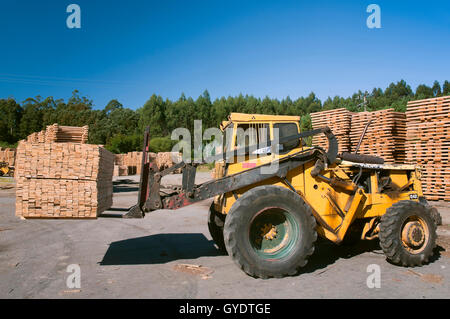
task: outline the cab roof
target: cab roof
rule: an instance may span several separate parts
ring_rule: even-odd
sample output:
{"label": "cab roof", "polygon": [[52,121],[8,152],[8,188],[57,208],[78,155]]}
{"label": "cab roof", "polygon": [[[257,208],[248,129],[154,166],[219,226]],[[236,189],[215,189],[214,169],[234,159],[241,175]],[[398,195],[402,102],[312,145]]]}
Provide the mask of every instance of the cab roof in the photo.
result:
{"label": "cab roof", "polygon": [[226,128],[230,124],[233,122],[300,122],[300,116],[273,115],[257,114],[235,113],[231,113],[228,118],[228,121],[223,121],[221,125],[222,128]]}

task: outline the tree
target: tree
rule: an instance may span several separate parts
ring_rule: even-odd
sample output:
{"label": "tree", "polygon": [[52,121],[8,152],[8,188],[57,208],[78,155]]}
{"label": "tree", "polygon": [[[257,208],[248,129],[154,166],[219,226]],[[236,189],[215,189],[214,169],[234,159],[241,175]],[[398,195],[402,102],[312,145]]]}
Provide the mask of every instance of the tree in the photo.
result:
{"label": "tree", "polygon": [[445,95],[443,96],[450,95],[450,82],[449,82],[446,80],[443,85],[443,90],[442,94]]}
{"label": "tree", "polygon": [[135,151],[142,151],[143,137],[139,134],[129,135],[117,134],[111,138],[108,142],[105,147],[110,151],[117,154],[130,152]]}
{"label": "tree", "polygon": [[150,126],[150,137],[156,137],[167,136],[169,133],[166,122],[166,106],[168,101],[165,102],[160,96],[153,94],[150,98],[139,111],[140,116],[139,123],[140,132],[144,132],[146,126]]}
{"label": "tree", "polygon": [[167,137],[156,137],[152,139],[151,139],[149,143],[149,148],[151,152],[156,152],[154,153],[163,152],[170,152],[175,144],[178,142],[174,141]]}
{"label": "tree", "polygon": [[108,114],[115,110],[124,108],[123,107],[123,106],[118,100],[114,99],[107,104],[104,110],[106,114],[107,113]]}
{"label": "tree", "polygon": [[201,96],[199,96],[195,102],[196,106],[196,113],[191,114],[191,122],[195,119],[201,119],[203,124],[202,123],[202,128],[205,129],[212,126],[214,122],[213,118],[212,117],[212,105],[209,93],[206,89]]}
{"label": "tree", "polygon": [[24,101],[23,110],[19,128],[20,136],[25,139],[30,133],[41,131],[43,128],[43,122],[44,124],[43,118],[44,114],[41,108],[40,101],[40,97],[35,98],[37,99],[29,98]]}
{"label": "tree", "polygon": [[18,140],[20,134],[18,129],[23,109],[21,107],[14,99],[10,98],[8,99],[0,99],[0,141],[2,141],[13,144]]}
{"label": "tree", "polygon": [[417,87],[415,95],[415,99],[423,99],[435,97],[434,96],[432,88],[429,87],[423,84],[422,84]]}
{"label": "tree", "polygon": [[434,97],[438,97],[441,96],[442,92],[441,91],[441,87],[438,81],[435,81],[433,84],[432,89],[433,95]]}
{"label": "tree", "polygon": [[178,100],[172,101],[153,94],[147,102],[136,111],[125,107],[117,99],[113,99],[101,110],[93,109],[93,100],[80,95],[79,91],[75,90],[67,101],[50,97],[44,99],[39,96],[24,100],[21,105],[13,99],[0,99],[0,145],[11,145],[33,132],[37,132],[54,123],[62,125],[77,126],[89,125],[89,143],[106,145],[116,152],[123,152],[142,148],[142,136],[146,126],[150,126],[150,138],[163,137],[154,141],[157,149],[166,149],[169,145],[165,140],[175,128],[182,127],[187,128],[193,135],[194,129],[194,120],[199,119],[203,121],[203,129],[210,127],[218,127],[232,112],[298,115],[302,117],[301,126],[303,130],[311,128],[310,113],[329,109],[345,108],[353,112],[361,111],[362,96],[366,96],[367,100],[366,106],[368,111],[390,108],[404,112],[408,101],[415,99],[422,99],[445,95],[450,95],[450,83],[446,80],[442,86],[435,80],[432,87],[420,83],[414,93],[405,81],[391,82],[386,89],[374,88],[370,91],[360,90],[347,97],[336,96],[327,98],[323,103],[312,91],[308,96],[297,97],[294,101],[289,97],[280,100],[266,96],[262,99],[251,95],[242,95],[216,98],[213,103],[207,89],[195,100],[182,94]]}

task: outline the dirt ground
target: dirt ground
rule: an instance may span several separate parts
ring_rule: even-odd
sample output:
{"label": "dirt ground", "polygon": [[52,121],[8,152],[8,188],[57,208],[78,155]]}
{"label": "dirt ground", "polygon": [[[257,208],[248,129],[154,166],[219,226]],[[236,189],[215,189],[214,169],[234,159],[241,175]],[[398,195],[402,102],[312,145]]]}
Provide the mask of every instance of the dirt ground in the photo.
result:
{"label": "dirt ground", "polygon": [[[97,220],[22,220],[14,216],[15,191],[13,180],[0,179],[0,298],[342,298],[450,298],[450,203],[434,202],[443,217],[443,225],[438,228],[438,242],[433,259],[429,264],[421,267],[405,268],[387,263],[377,241],[362,242],[352,247],[338,246],[323,240],[317,243],[315,252],[299,276],[265,280],[251,278],[237,268],[229,256],[221,254],[216,248],[207,229],[206,218],[211,199],[174,211],[162,210],[153,212],[141,220],[120,219],[121,215],[137,201],[137,176],[118,178],[114,184],[114,206]],[[381,278],[380,286],[371,288],[367,284],[371,274],[370,265],[379,265]],[[73,274],[71,265],[80,265],[80,288],[68,286],[68,279]],[[163,182],[169,184],[180,183],[180,175],[166,176]],[[199,173],[197,183],[209,179],[209,173]]]}

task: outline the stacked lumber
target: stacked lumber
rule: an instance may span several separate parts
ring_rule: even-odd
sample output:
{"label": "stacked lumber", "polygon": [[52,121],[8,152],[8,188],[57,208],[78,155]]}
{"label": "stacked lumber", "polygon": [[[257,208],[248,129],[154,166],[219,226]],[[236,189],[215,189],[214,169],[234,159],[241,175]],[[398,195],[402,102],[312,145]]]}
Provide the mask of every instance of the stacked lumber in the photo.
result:
{"label": "stacked lumber", "polygon": [[171,167],[182,161],[182,157],[180,153],[176,152],[161,152],[156,154],[156,157],[155,161],[158,168],[161,171]]}
{"label": "stacked lumber", "polygon": [[113,176],[128,176],[128,173],[129,171],[127,166],[119,165],[114,165]]}
{"label": "stacked lumber", "polygon": [[48,126],[45,133],[45,141],[48,143],[81,143],[85,144],[88,140],[89,128],[88,126],[79,127],[65,126],[61,126],[55,123],[55,124]]}
{"label": "stacked lumber", "polygon": [[[112,178],[114,163],[114,155],[101,146],[77,143],[50,143],[32,142],[28,139],[20,142],[17,149],[15,177],[17,182],[16,189],[16,215],[26,218],[96,218],[104,211],[112,206],[112,197],[113,191]],[[55,140],[61,140],[58,136]]]}
{"label": "stacked lumber", "polygon": [[0,162],[4,162],[8,163],[9,166],[15,166],[15,163],[16,149],[12,148],[1,148],[0,146]]}
{"label": "stacked lumber", "polygon": [[113,154],[103,148],[96,145],[69,143],[36,143],[20,142],[17,151],[15,168],[17,176],[29,178],[39,178],[56,179],[91,180],[95,181],[102,180],[107,180],[111,178],[113,167]]}
{"label": "stacked lumber", "polygon": [[35,132],[35,133],[30,134],[27,138],[27,142],[32,143],[39,143],[38,135],[39,134]]}
{"label": "stacked lumber", "polygon": [[406,155],[405,151],[406,131],[406,113],[396,112],[392,109],[385,109],[377,111],[353,113],[351,117],[351,131],[350,136],[351,152],[355,152],[362,133],[367,123],[372,121],[368,128],[360,146],[359,153],[369,155],[378,156],[384,159],[386,163],[394,164],[395,163],[404,163]]}
{"label": "stacked lumber", "polygon": [[111,183],[87,180],[53,179],[40,179],[19,177],[17,180],[16,187],[16,215],[26,218],[96,218],[104,211],[112,206],[112,197],[113,187]]}
{"label": "stacked lumber", "polygon": [[140,174],[141,170],[142,156],[142,152],[131,152],[124,154],[116,154],[114,161],[114,176],[120,176],[133,175]]}
{"label": "stacked lumber", "polygon": [[[114,158],[114,176],[140,175],[141,171],[142,157],[142,152],[131,152],[124,154],[116,154]],[[181,154],[177,152],[166,152],[154,153],[148,152],[149,162],[154,162],[160,171],[171,167],[178,163],[182,160]],[[181,171],[176,171],[173,173],[178,173]]]}
{"label": "stacked lumber", "polygon": [[46,130],[41,130],[43,131],[33,133],[28,136],[26,140],[30,143],[80,143],[85,144],[88,140],[89,130],[88,126],[79,127],[65,126],[61,126],[55,123],[55,124],[47,126]]}
{"label": "stacked lumber", "polygon": [[[317,129],[321,127],[328,126],[336,137],[338,141],[339,146],[338,153],[349,152],[350,148],[350,141],[349,137],[351,126],[351,112],[344,108],[339,108],[341,109],[336,109],[318,112],[311,114],[312,124],[313,129]],[[327,139],[324,134],[313,136],[313,145],[319,146],[325,149],[328,149],[328,143]]]}
{"label": "stacked lumber", "polygon": [[450,96],[441,97],[408,102],[406,114],[407,118],[407,136],[406,147],[407,163],[421,165],[422,173],[422,185],[424,194],[428,200],[441,200],[450,201]]}

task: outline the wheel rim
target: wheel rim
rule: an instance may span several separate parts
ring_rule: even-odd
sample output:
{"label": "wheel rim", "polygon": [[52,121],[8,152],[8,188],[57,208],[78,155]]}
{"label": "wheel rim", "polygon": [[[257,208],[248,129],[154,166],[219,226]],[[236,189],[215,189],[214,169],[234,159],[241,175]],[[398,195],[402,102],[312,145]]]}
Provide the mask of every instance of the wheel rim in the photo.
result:
{"label": "wheel rim", "polygon": [[250,224],[250,244],[257,255],[265,259],[279,259],[288,255],[292,252],[299,237],[299,225],[294,216],[285,210],[278,207],[270,207],[272,208],[267,208],[257,213]]}
{"label": "wheel rim", "polygon": [[421,218],[417,216],[411,216],[405,220],[402,226],[401,233],[401,239],[403,247],[411,254],[418,254],[422,252],[428,244],[429,238],[429,229],[427,223]]}

